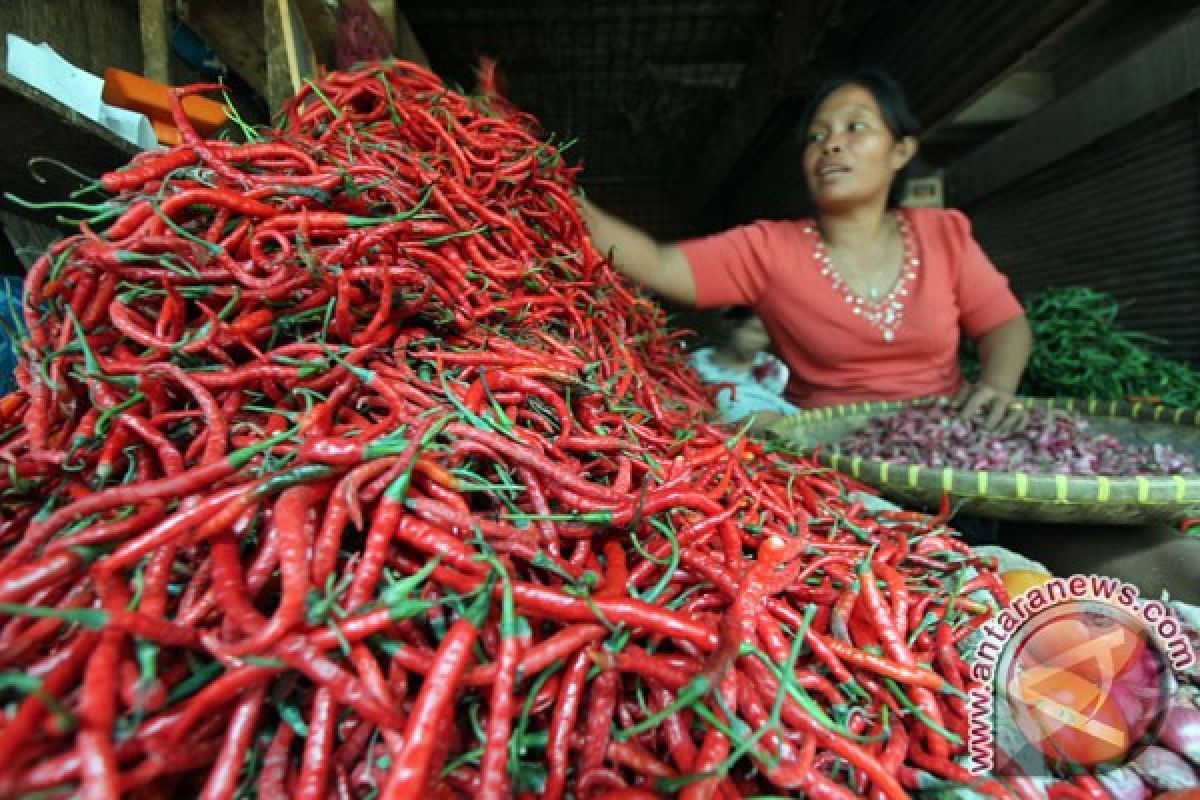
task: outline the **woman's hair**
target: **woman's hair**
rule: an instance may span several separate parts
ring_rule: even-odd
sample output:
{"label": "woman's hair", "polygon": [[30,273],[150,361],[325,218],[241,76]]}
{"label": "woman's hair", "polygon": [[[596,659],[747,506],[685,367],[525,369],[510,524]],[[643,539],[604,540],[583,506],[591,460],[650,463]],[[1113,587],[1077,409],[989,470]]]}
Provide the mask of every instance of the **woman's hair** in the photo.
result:
{"label": "woman's hair", "polygon": [[[883,121],[894,138],[899,141],[908,136],[919,137],[920,125],[907,100],[905,93],[897,81],[884,71],[873,68],[865,68],[838,75],[824,82],[810,100],[803,114],[799,131],[802,144],[806,144],[809,129],[821,103],[835,91],[846,86],[860,86],[871,93],[880,109]],[[912,164],[912,159],[897,173],[889,190],[888,205],[891,209],[898,206],[903,199]]]}
{"label": "woman's hair", "polygon": [[728,306],[720,312],[722,320],[735,326],[755,316],[755,312],[752,307],[743,305]]}
{"label": "woman's hair", "polygon": [[749,320],[755,317],[756,313],[753,307],[741,305],[723,307],[717,311],[716,316],[708,333],[709,341],[715,344],[727,343],[738,329]]}

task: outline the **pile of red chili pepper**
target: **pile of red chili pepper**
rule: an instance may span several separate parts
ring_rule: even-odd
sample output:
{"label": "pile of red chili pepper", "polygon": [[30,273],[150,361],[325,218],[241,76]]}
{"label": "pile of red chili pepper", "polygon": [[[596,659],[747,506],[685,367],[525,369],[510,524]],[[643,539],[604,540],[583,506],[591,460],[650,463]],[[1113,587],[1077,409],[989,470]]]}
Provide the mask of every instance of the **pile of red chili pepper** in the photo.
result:
{"label": "pile of red chili pepper", "polygon": [[[724,797],[800,790],[815,798],[903,797],[925,774],[973,783],[954,759],[964,752],[966,668],[957,647],[990,616],[986,594],[1004,600],[997,577],[936,519],[906,512],[867,512],[847,478],[702,421],[708,406],[657,306],[622,282],[588,241],[572,200],[575,174],[529,120],[495,98],[462,96],[415,66],[392,62],[329,75],[288,102],[275,129],[246,130],[249,142],[201,141],[176,114],[185,141],[102,178],[109,197],[34,266],[26,282],[24,355],[0,425],[0,797],[340,797]],[[979,790],[1008,796],[995,780]]]}

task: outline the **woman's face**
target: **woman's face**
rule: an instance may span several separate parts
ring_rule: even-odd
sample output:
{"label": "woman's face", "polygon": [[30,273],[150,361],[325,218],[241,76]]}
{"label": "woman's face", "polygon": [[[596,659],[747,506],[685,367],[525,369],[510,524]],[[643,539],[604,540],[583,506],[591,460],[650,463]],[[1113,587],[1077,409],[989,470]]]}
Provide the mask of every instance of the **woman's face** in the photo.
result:
{"label": "woman's face", "polygon": [[745,358],[749,358],[767,349],[770,343],[770,339],[762,322],[758,317],[751,317],[745,320],[734,329],[731,339],[733,347],[739,355]]}
{"label": "woman's face", "polygon": [[916,143],[912,137],[897,141],[885,123],[877,101],[871,92],[859,85],[846,85],[834,91],[819,105],[808,131],[803,163],[807,183],[817,207],[824,211],[841,211],[876,202],[885,202],[894,177],[915,153]]}

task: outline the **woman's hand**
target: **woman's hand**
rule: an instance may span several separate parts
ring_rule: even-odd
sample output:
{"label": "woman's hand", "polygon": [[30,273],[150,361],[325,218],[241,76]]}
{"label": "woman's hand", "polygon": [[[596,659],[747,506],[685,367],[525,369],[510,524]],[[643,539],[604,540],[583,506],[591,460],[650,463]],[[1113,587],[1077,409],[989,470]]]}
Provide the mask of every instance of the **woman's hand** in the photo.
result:
{"label": "woman's hand", "polygon": [[1016,399],[1013,393],[980,382],[966,385],[953,401],[962,417],[969,418],[981,413],[985,415],[984,426],[1000,435],[1006,435],[1023,429],[1028,423],[1028,413],[1024,405]]}

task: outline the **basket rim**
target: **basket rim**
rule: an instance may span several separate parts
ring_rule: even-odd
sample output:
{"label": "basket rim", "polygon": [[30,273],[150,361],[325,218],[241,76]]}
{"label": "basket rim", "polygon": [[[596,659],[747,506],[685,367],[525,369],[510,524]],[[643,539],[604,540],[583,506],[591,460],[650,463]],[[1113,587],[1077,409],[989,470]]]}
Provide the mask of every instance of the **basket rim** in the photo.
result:
{"label": "basket rim", "polygon": [[[1200,506],[1200,475],[1149,476],[1079,476],[1051,473],[982,471],[916,465],[834,453],[819,447],[807,448],[821,464],[869,484],[884,485],[902,490],[944,492],[953,496],[1033,503],[1068,505]],[[1130,403],[1072,398],[1020,397],[1021,402],[1032,408],[1074,411],[1097,416],[1200,427],[1200,411],[1148,403]],[[816,423],[852,416],[891,411],[940,398],[922,397],[901,401],[870,401],[806,410],[787,418],[789,425],[781,430],[795,431]]]}

